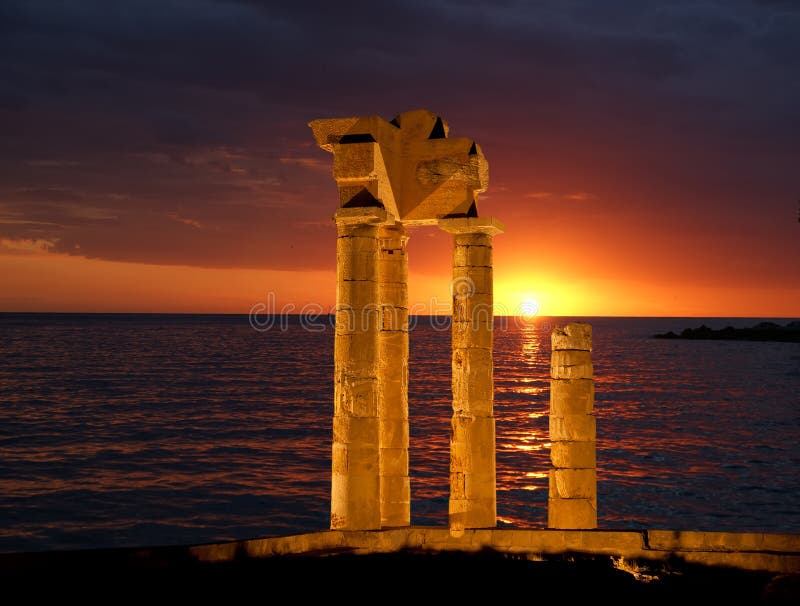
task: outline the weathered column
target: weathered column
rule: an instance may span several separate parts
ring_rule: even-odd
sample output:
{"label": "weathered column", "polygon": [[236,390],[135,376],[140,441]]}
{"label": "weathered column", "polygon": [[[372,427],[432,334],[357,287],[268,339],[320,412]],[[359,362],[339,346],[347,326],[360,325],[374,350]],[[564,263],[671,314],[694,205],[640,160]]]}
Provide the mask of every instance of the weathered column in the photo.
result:
{"label": "weathered column", "polygon": [[502,225],[492,219],[459,218],[440,220],[440,227],[454,235],[452,298],[452,376],[453,412],[450,451],[450,480],[449,525],[453,530],[494,527],[496,522],[495,423],[493,415],[493,362],[492,358],[493,312],[492,236],[502,232]]}
{"label": "weathered column", "polygon": [[382,527],[410,526],[410,509],[408,389],[408,300],[407,287],[408,267],[405,245],[408,238],[402,224],[379,226],[378,233],[378,298],[381,314],[378,336],[378,398],[380,463],[380,514]]}
{"label": "weathered column", "polygon": [[[451,525],[461,527],[495,526],[494,420],[492,414],[492,313],[491,236],[503,229],[495,221],[478,219],[477,199],[488,187],[488,164],[479,143],[466,137],[448,138],[449,127],[443,118],[423,109],[401,113],[389,122],[377,116],[322,118],[309,123],[318,146],[334,155],[333,172],[339,191],[339,256],[337,309],[332,528],[361,529],[410,524],[408,462],[407,365],[408,338],[404,326],[407,315],[406,270],[402,226],[440,224],[455,235],[456,321],[453,326],[454,408],[451,475]],[[379,321],[370,313],[357,331],[349,321],[367,311],[376,311],[381,306]]]}
{"label": "weathered column", "polygon": [[592,339],[591,325],[583,323],[571,323],[563,328],[557,327],[552,331],[551,390],[549,425],[550,431],[552,468],[549,477],[548,527],[564,529],[589,529],[597,527],[596,428],[595,417],[593,413],[594,396],[593,368],[591,359]]}
{"label": "weathered column", "polygon": [[332,471],[331,529],[366,530],[380,528],[380,515],[378,383],[378,329],[379,325],[377,268],[378,262],[378,222],[385,220],[386,214],[381,208],[342,208],[334,216],[338,228],[337,247],[337,293],[334,356],[334,405]]}

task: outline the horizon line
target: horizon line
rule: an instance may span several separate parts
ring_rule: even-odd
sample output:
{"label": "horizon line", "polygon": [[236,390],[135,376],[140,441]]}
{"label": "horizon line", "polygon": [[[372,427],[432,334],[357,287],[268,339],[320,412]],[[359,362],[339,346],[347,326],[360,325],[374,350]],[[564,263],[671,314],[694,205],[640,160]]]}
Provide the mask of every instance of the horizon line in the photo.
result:
{"label": "horizon line", "polygon": [[[608,318],[649,319],[655,318],[674,319],[702,319],[706,318],[721,319],[762,319],[795,320],[800,319],[800,315],[794,316],[763,316],[753,315],[749,316],[707,315],[631,315],[551,314],[544,314],[531,316],[504,314],[494,314],[493,318],[526,318],[530,321],[534,321],[539,318]],[[0,315],[101,315],[134,316],[238,316],[246,317],[252,314],[246,312],[208,312],[134,311],[130,312],[122,311],[0,311]],[[287,316],[296,317],[306,316],[310,314],[296,313],[264,313],[258,315],[271,316]],[[451,317],[451,314],[410,314],[410,317]],[[335,316],[335,313],[319,313],[316,317]]]}

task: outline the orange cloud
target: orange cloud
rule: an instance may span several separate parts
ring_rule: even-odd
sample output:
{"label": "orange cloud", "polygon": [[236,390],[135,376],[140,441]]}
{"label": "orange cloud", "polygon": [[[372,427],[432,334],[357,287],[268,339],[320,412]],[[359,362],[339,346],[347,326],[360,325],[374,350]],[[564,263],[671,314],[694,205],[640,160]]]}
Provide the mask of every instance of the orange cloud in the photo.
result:
{"label": "orange cloud", "polygon": [[0,250],[15,253],[45,253],[49,251],[55,246],[56,242],[42,239],[20,239],[0,238]]}

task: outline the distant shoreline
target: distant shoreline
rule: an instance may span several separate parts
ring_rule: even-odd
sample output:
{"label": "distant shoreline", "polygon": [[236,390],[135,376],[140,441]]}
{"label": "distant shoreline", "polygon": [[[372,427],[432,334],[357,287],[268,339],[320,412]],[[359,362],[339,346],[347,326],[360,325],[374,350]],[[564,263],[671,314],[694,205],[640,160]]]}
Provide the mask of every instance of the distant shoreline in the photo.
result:
{"label": "distant shoreline", "polygon": [[704,325],[694,329],[686,328],[679,334],[672,331],[654,335],[654,338],[663,339],[715,340],[759,341],[764,342],[791,342],[800,343],[800,321],[793,321],[783,326],[773,322],[762,322],[752,327],[746,328],[735,328],[731,326],[716,330]]}

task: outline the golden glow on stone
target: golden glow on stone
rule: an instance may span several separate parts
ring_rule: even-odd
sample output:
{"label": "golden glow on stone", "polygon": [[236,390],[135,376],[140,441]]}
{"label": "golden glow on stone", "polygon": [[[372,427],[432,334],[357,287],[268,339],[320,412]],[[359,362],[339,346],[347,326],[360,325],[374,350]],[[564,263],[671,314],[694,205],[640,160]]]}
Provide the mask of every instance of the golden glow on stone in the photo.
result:
{"label": "golden glow on stone", "polygon": [[319,146],[334,154],[334,177],[339,188],[339,208],[334,218],[338,226],[336,324],[334,355],[334,421],[331,529],[368,530],[410,525],[408,385],[408,267],[405,251],[406,225],[437,225],[453,235],[452,326],[452,378],[453,410],[450,450],[450,529],[455,530],[496,527],[495,421],[493,414],[493,290],[492,237],[504,230],[498,220],[477,217],[476,197],[488,186],[488,165],[479,145],[469,139],[447,139],[448,125],[439,117],[423,109],[402,113],[389,123],[377,117],[314,120],[310,125]]}

